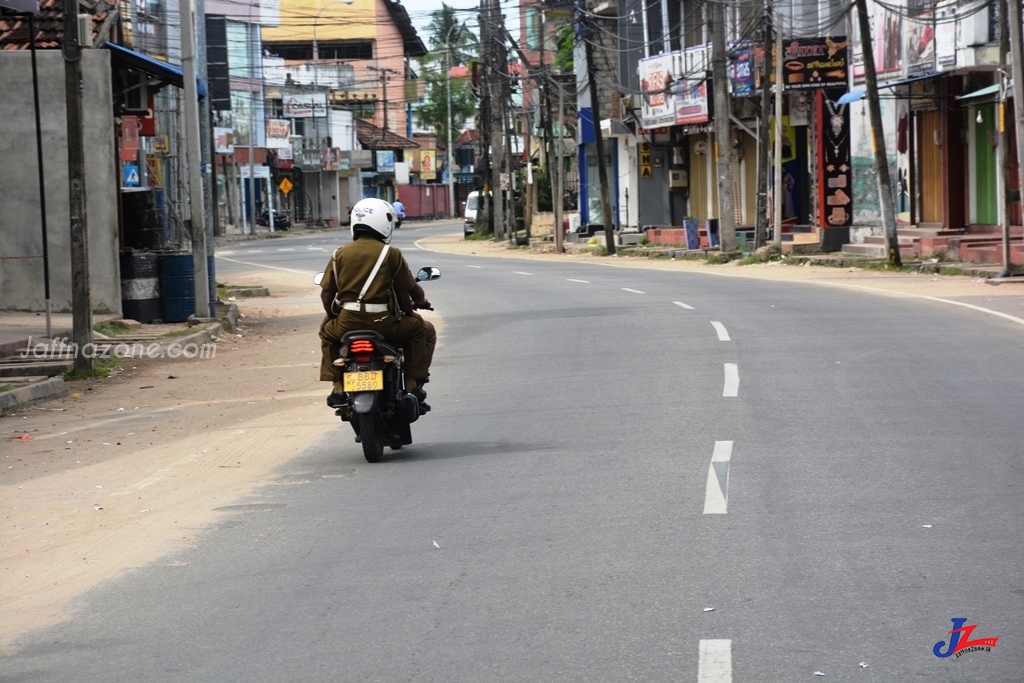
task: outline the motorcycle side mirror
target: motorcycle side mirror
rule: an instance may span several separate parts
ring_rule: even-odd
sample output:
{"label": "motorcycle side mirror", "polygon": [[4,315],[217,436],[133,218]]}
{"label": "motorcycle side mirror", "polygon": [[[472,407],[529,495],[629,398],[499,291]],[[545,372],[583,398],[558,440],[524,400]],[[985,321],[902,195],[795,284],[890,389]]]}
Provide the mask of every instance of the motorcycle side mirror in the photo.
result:
{"label": "motorcycle side mirror", "polygon": [[417,272],[416,279],[417,282],[429,280],[435,280],[441,278],[441,270],[435,267],[424,267]]}
{"label": "motorcycle side mirror", "polygon": [[324,276],[324,272],[320,272],[315,275],[313,279],[314,284],[319,285],[320,285],[322,281]]}

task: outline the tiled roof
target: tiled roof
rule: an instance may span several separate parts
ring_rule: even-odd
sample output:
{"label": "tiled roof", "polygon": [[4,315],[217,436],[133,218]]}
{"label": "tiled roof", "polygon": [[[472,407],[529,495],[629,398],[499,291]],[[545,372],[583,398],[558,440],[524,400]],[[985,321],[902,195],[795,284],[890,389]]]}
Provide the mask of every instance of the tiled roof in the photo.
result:
{"label": "tiled roof", "polygon": [[[39,0],[40,10],[35,17],[35,43],[37,49],[56,49],[60,47],[63,36],[64,0]],[[2,12],[0,16],[0,50],[26,50],[30,48],[29,22],[27,15]],[[99,28],[107,16],[108,10],[117,6],[112,2],[101,0],[94,5],[92,41],[94,39]],[[87,11],[84,6],[81,11]]]}
{"label": "tiled roof", "polygon": [[364,149],[377,150],[392,150],[418,148],[421,146],[412,140],[396,134],[390,131],[386,131],[363,119],[356,119],[356,129],[357,139]]}

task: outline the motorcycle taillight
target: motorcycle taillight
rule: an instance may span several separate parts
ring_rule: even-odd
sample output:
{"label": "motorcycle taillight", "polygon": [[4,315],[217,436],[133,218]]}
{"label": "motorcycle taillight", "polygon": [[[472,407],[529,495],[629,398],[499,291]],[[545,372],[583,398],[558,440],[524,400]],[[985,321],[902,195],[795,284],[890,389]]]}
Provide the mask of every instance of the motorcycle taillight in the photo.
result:
{"label": "motorcycle taillight", "polygon": [[375,347],[372,341],[367,339],[359,339],[351,342],[349,349],[350,353],[356,355],[373,354]]}

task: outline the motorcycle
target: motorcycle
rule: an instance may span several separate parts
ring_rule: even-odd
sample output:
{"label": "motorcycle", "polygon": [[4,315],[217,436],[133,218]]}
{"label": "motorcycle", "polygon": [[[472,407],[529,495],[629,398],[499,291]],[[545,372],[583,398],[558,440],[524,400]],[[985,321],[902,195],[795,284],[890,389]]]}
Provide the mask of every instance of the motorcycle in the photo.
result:
{"label": "motorcycle", "polygon": [[[344,335],[340,355],[333,365],[344,368],[343,381],[347,401],[335,410],[335,415],[352,426],[368,463],[377,463],[382,459],[385,446],[395,450],[412,443],[410,425],[426,412],[415,395],[406,388],[402,366],[404,359],[403,351],[373,330],[355,330]],[[441,276],[439,268],[427,267],[418,271],[415,281],[436,280]],[[314,281],[319,283],[320,274]]]}
{"label": "motorcycle", "polygon": [[[273,217],[275,230],[288,230],[291,226],[290,218],[286,212],[274,210]],[[257,215],[256,224],[260,226],[270,227],[270,216],[268,208],[264,207],[261,212]]]}

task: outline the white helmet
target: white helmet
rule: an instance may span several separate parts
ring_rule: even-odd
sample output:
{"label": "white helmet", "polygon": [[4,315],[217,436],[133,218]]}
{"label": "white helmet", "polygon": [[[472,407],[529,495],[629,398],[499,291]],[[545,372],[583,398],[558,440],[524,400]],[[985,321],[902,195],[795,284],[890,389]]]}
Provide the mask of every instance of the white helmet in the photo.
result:
{"label": "white helmet", "polygon": [[351,224],[352,236],[355,240],[357,228],[367,228],[381,237],[385,244],[389,244],[391,240],[394,222],[397,214],[391,204],[383,200],[375,198],[367,198],[359,201],[353,206]]}

